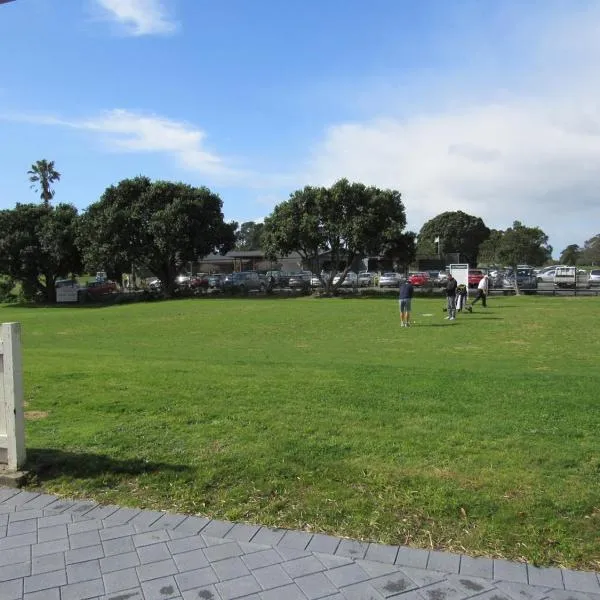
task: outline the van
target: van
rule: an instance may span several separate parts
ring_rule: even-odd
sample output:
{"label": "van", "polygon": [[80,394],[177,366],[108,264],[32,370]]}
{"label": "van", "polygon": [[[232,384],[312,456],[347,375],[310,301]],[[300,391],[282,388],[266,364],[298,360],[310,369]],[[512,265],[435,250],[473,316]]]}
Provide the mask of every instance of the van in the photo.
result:
{"label": "van", "polygon": [[577,281],[577,268],[573,266],[571,267],[557,267],[555,271],[554,280],[554,286],[557,288],[575,288]]}

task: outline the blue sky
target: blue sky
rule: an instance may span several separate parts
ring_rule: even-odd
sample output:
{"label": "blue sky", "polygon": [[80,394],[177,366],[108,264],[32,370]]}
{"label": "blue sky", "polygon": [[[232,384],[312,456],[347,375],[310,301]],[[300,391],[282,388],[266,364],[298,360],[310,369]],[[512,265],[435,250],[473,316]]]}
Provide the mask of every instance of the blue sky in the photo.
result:
{"label": "blue sky", "polygon": [[54,200],[72,203],[82,209],[98,199],[108,185],[138,174],[205,185],[222,195],[226,219],[260,220],[295,189],[307,184],[329,184],[341,177],[402,191],[410,228],[418,230],[424,221],[446,210],[463,210],[482,217],[489,227],[505,228],[515,219],[544,228],[557,255],[568,243],[581,243],[600,231],[600,115],[597,74],[600,63],[600,0],[495,0],[219,0],[17,0],[0,6],[0,208],[36,200],[25,173],[35,159],[51,158],[62,175]]}

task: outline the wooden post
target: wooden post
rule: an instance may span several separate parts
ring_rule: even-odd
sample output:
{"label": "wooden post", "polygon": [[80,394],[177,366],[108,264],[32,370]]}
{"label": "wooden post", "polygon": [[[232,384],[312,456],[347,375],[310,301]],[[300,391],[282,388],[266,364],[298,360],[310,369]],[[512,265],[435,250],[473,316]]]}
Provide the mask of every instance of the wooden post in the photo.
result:
{"label": "wooden post", "polygon": [[23,402],[23,381],[20,336],[20,323],[2,323],[1,330],[0,377],[0,459],[6,463],[9,471],[17,471],[24,465],[26,456],[25,447]]}

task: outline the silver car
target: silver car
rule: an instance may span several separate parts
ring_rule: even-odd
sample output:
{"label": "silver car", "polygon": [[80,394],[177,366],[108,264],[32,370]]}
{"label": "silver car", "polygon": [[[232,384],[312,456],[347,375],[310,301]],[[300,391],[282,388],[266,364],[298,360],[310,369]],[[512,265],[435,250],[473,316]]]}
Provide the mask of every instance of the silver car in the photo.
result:
{"label": "silver car", "polygon": [[399,281],[398,274],[394,272],[388,272],[382,274],[379,280],[379,288],[386,287],[399,287]]}
{"label": "silver car", "polygon": [[360,272],[358,275],[358,285],[361,287],[368,287],[372,285],[373,281],[373,275],[369,272],[364,271],[366,272]]}
{"label": "silver car", "polygon": [[592,287],[600,286],[600,269],[594,269],[589,272],[587,284],[588,290]]}

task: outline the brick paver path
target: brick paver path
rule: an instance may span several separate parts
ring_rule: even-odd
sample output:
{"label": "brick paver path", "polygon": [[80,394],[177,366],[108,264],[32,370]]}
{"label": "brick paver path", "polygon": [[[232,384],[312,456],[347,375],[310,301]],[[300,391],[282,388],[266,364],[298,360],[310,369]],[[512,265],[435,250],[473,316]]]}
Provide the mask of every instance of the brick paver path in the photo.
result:
{"label": "brick paver path", "polygon": [[109,600],[228,600],[236,598],[248,600],[379,600],[383,599],[426,600],[600,600],[600,581],[597,573],[572,571],[556,568],[537,568],[525,564],[440,552],[360,542],[323,535],[240,524],[191,516],[99,505],[92,502],[70,501],[43,494],[0,487],[0,600],[79,600],[97,598]]}

